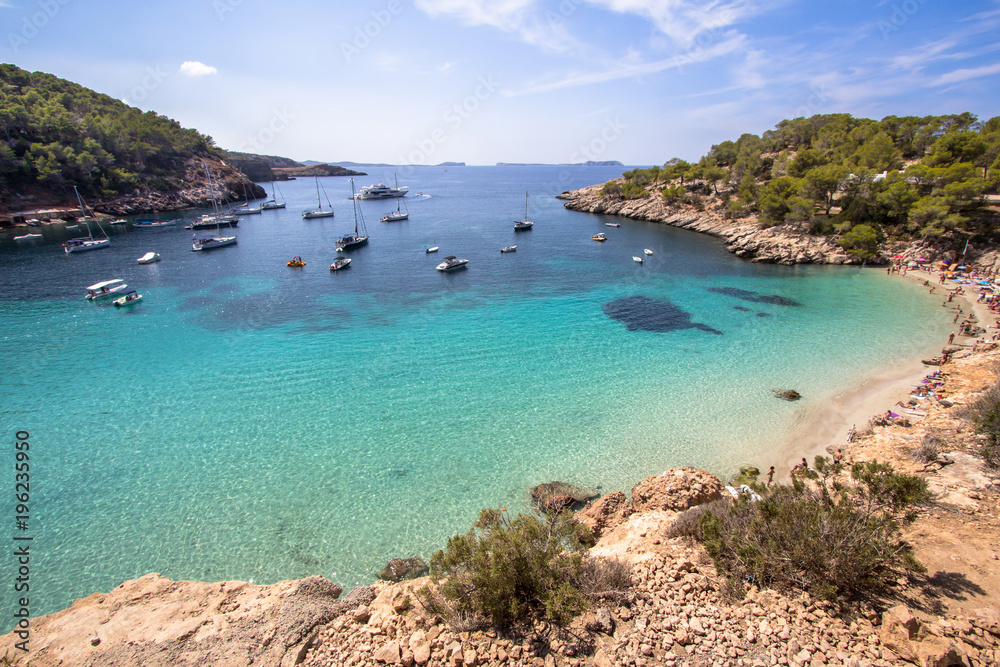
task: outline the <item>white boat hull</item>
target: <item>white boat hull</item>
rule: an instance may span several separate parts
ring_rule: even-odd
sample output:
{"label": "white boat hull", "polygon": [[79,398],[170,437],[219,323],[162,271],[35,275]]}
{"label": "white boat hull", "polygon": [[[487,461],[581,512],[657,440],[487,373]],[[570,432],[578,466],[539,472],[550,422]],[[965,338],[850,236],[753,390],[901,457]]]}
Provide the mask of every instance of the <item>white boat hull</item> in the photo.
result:
{"label": "white boat hull", "polygon": [[98,239],[96,240],[84,240],[78,243],[74,243],[72,240],[63,244],[65,253],[69,254],[94,250],[110,246],[110,239]]}
{"label": "white boat hull", "polygon": [[155,252],[150,252],[137,259],[137,263],[142,264],[148,264],[156,262],[160,260],[160,254]]}
{"label": "white boat hull", "polygon": [[197,239],[192,245],[192,251],[200,251],[213,249],[237,244],[238,237],[215,237],[204,239]]}
{"label": "white boat hull", "polygon": [[301,214],[303,219],[312,219],[321,218],[334,217],[334,211],[327,211],[305,211]]}

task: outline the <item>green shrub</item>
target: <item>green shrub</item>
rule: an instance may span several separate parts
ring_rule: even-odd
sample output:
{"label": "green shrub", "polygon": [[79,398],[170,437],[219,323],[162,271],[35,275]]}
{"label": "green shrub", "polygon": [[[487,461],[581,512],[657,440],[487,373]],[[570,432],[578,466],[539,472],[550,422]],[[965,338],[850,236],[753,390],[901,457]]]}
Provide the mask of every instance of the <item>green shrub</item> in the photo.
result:
{"label": "green shrub", "polygon": [[842,467],[817,456],[813,470],[806,474],[813,481],[812,485],[796,479],[791,486],[776,484],[761,492],[764,497],[755,503],[747,493],[732,501],[722,501],[703,513],[698,523],[704,545],[723,575],[741,581],[746,577],[765,587],[806,590],[818,598],[844,601],[878,592],[891,584],[899,568],[920,569],[909,548],[900,540],[900,527],[914,518],[913,507],[929,498],[926,483],[917,477],[895,473],[891,466],[874,462],[856,464],[850,469],[851,483],[840,481]]}
{"label": "green shrub", "polygon": [[988,466],[995,469],[1000,468],[1000,382],[986,390],[974,401],[964,408],[959,414],[972,422],[976,431],[983,439],[977,454],[984,459]]}
{"label": "green shrub", "polygon": [[542,519],[524,514],[510,521],[505,510],[484,509],[469,533],[448,538],[446,549],[437,552],[431,559],[431,575],[438,580],[445,578],[440,587],[441,595],[452,603],[456,614],[480,614],[497,627],[505,627],[530,619],[545,618],[559,625],[564,625],[586,608],[586,600],[574,583],[582,576],[584,559],[580,552],[594,542],[588,529],[572,520],[572,512],[567,510],[545,514]]}

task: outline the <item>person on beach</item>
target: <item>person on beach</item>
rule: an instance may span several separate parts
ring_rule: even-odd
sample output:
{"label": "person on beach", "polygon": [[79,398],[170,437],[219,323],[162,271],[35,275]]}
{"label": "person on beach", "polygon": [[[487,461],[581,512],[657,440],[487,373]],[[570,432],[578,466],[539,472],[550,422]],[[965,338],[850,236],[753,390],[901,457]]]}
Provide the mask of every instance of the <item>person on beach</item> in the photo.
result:
{"label": "person on beach", "polygon": [[843,457],[843,453],[841,448],[838,448],[836,452],[832,455],[834,464],[841,464]]}
{"label": "person on beach", "polygon": [[771,465],[769,470],[768,472],[766,485],[769,486],[771,485],[775,471],[775,466]]}
{"label": "person on beach", "polygon": [[955,332],[951,332],[948,337],[948,343],[950,346],[953,342],[955,337]]}

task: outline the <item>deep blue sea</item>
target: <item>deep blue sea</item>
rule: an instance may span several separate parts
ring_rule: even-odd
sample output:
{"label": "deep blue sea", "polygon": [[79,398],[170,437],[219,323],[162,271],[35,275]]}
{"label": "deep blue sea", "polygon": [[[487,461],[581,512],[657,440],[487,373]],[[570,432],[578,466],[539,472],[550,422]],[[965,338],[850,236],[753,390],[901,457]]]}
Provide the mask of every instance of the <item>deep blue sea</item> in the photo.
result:
{"label": "deep blue sea", "polygon": [[[924,288],[863,267],[763,266],[738,260],[714,237],[623,218],[619,229],[604,226],[611,218],[567,211],[553,195],[621,175],[621,167],[426,167],[399,173],[410,220],[386,224],[377,221],[396,201],[359,202],[371,239],[344,272],[330,272],[337,238],[355,227],[348,178],[319,179],[337,214],[333,219],[301,220],[300,212],[316,203],[316,183],[307,179],[276,184],[288,208],[240,219],[239,245],[196,254],[182,225],[156,230],[112,229],[112,248],[65,256],[58,243],[74,234],[46,226],[43,241],[24,243],[0,236],[0,338],[3,377],[0,399],[10,472],[16,431],[30,432],[31,471],[32,615],[46,613],[150,571],[175,579],[276,581],[320,574],[348,587],[369,582],[390,557],[429,556],[489,505],[522,509],[528,486],[557,479],[611,492],[671,466],[692,465],[726,475],[742,463],[768,464],[797,415],[858,384],[863,377],[930,350],[944,338],[951,323]],[[85,285],[120,277],[145,296],[135,308],[120,309],[83,300]],[[444,275],[433,268],[448,254],[470,259],[467,269]],[[393,169],[373,168],[356,185],[394,181]],[[515,234],[511,223],[523,215],[526,190],[534,230]],[[14,535],[12,489],[6,490],[4,535]],[[775,388],[796,388],[805,398],[796,404],[774,399]],[[3,581],[3,618],[11,619],[12,581]],[[163,256],[158,264],[137,265],[136,258],[153,249]],[[307,260],[303,269],[285,267],[294,254]]]}

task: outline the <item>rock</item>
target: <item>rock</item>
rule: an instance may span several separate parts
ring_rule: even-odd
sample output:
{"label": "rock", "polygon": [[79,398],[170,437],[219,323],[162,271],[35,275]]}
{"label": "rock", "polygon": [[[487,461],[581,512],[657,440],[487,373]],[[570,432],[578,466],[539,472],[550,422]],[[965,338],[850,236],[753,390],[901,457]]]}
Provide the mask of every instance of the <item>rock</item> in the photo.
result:
{"label": "rock", "polygon": [[615,491],[600,498],[590,503],[582,510],[576,514],[576,519],[590,529],[596,539],[597,538],[625,522],[633,512],[632,505],[622,491]]}
{"label": "rock", "polygon": [[921,638],[921,623],[905,605],[897,605],[884,613],[882,625],[879,634],[883,647],[892,651],[900,657],[911,662],[917,662],[918,656],[914,643]]}
{"label": "rock", "polygon": [[587,625],[587,629],[596,632],[600,632],[609,635],[613,634],[615,627],[615,623],[610,611],[603,607],[597,610],[594,620]]}
{"label": "rock", "polygon": [[352,618],[358,623],[367,623],[371,616],[371,611],[368,606],[363,605],[354,609],[352,613]]}
{"label": "rock", "polygon": [[936,637],[932,637],[924,641],[919,642],[916,646],[917,664],[923,667],[955,667],[969,664],[966,652],[959,643],[954,640]]}
{"label": "rock", "polygon": [[636,512],[645,512],[651,510],[667,510],[682,511],[694,506],[720,499],[722,495],[723,485],[719,478],[702,470],[688,467],[667,470],[662,475],[647,478],[633,487],[632,492],[633,507]]}
{"label": "rock", "polygon": [[378,649],[374,652],[372,657],[379,662],[389,664],[398,664],[401,660],[401,653],[399,645],[397,641],[391,641]]}
{"label": "rock", "polygon": [[381,571],[378,576],[379,579],[395,582],[418,578],[425,575],[429,572],[429,568],[425,562],[419,557],[404,559],[393,558],[389,562]]}
{"label": "rock", "polygon": [[536,505],[543,508],[547,507],[554,497],[565,496],[572,498],[574,503],[582,503],[599,495],[594,491],[558,481],[553,482],[544,483],[531,488],[529,494],[531,501]]}
{"label": "rock", "polygon": [[401,595],[393,600],[393,608],[397,613],[401,613],[406,611],[411,608],[411,603],[409,595]]}
{"label": "rock", "polygon": [[788,401],[795,401],[800,399],[801,395],[797,391],[790,389],[786,390],[773,390],[776,397]]}

